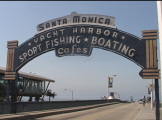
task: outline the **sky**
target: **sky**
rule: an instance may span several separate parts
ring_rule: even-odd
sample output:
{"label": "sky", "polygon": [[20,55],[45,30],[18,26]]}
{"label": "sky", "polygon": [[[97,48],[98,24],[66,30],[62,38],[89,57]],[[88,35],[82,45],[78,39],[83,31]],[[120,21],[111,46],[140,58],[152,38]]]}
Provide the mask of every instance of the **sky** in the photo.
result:
{"label": "sky", "polygon": [[[108,77],[113,77],[113,88],[109,88],[109,92],[116,92],[115,97],[124,100],[130,100],[130,96],[133,96],[134,100],[138,100],[144,96],[148,96],[147,86],[152,82],[148,79],[142,79],[139,75],[141,68],[131,61],[123,57],[109,51],[101,50],[103,49],[94,48],[90,57],[82,56],[73,56],[57,57],[54,50],[41,55],[37,57],[24,66],[20,71],[43,76],[55,80],[55,83],[51,83],[49,87],[52,91],[58,93],[54,100],[72,100],[72,90],[74,100],[82,100],[99,99],[104,96],[108,96]],[[118,29],[129,33],[141,38],[142,30],[151,30],[158,29],[157,6],[155,1],[0,1],[0,26],[1,30],[0,34],[1,38],[0,51],[0,67],[6,67],[7,55],[7,41],[18,40],[20,45],[27,40],[33,37],[36,32],[36,26],[41,23],[49,20],[69,15],[73,12],[77,12],[79,14],[95,14],[115,17],[115,24]],[[115,74],[117,76],[112,76]]]}

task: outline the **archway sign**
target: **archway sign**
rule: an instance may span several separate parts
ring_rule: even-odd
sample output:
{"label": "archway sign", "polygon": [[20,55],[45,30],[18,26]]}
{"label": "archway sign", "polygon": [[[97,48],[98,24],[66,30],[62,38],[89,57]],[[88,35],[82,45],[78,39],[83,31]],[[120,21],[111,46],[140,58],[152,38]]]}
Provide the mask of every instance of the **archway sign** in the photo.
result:
{"label": "archway sign", "polygon": [[[129,33],[123,31],[116,28],[115,23],[115,18],[111,16],[98,15],[94,14],[78,14],[74,12],[69,15],[62,17],[50,20],[43,23],[37,25],[37,31],[35,35],[20,45],[18,45],[18,40],[12,41],[8,41],[8,54],[6,71],[5,75],[5,79],[11,81],[17,79],[18,71],[26,64],[33,59],[40,55],[53,50],[55,51],[56,56],[60,57],[67,56],[81,55],[82,56],[91,56],[93,48],[98,48],[109,51],[113,52],[130,60],[142,68],[139,74],[144,79],[160,79],[159,72],[157,61],[157,47],[156,42],[158,34],[158,30],[146,30],[142,31],[142,38],[137,37]],[[12,83],[10,87],[14,86],[15,84],[14,82],[10,82]],[[15,99],[13,96],[13,102]],[[11,93],[13,93],[13,89]]]}

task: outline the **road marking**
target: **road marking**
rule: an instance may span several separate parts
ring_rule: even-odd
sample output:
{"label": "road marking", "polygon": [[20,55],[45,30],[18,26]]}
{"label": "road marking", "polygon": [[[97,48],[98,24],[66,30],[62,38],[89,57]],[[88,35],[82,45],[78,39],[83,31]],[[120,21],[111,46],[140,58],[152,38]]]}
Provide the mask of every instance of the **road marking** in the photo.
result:
{"label": "road marking", "polygon": [[92,120],[98,117],[102,116],[106,114],[111,113],[117,110],[117,109],[121,109],[127,106],[128,105],[125,105],[121,106],[117,108],[116,107],[112,109],[109,111],[105,110],[107,111],[101,111],[104,113],[97,114],[88,118],[84,119],[85,120]]}
{"label": "road marking", "polygon": [[137,118],[143,110],[145,108],[142,108],[133,120],[136,120]]}

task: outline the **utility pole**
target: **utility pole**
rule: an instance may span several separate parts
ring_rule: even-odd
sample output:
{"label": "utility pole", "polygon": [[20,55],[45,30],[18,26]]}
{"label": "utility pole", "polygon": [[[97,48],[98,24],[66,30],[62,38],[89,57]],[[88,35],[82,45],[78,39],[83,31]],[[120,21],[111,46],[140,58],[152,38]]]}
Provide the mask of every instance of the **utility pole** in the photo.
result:
{"label": "utility pole", "polygon": [[[160,70],[162,67],[162,54],[161,56],[162,52],[162,1],[157,1],[157,10],[158,20],[159,34],[159,40],[160,54]],[[156,94],[158,92],[159,88],[158,81],[159,83],[158,79],[155,79],[155,95],[156,107],[156,120],[160,120],[160,115],[159,104],[160,106],[159,101],[160,103],[158,96],[159,98],[159,94]],[[161,84],[160,88],[162,86]]]}

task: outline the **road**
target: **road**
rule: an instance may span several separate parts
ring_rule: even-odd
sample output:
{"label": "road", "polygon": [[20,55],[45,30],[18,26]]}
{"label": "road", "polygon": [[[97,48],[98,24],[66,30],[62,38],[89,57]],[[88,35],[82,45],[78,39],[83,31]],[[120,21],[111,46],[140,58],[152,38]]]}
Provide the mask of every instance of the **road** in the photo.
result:
{"label": "road", "polygon": [[37,120],[134,120],[134,119],[139,112],[142,108],[143,106],[142,104],[134,103],[121,103],[123,104],[118,104],[114,105],[106,106],[92,109],[81,111],[69,113],[55,115],[49,116],[38,118],[34,119]]}

